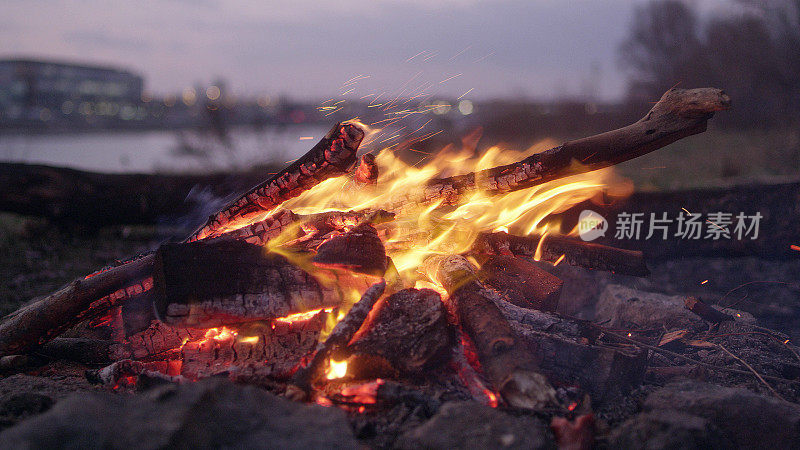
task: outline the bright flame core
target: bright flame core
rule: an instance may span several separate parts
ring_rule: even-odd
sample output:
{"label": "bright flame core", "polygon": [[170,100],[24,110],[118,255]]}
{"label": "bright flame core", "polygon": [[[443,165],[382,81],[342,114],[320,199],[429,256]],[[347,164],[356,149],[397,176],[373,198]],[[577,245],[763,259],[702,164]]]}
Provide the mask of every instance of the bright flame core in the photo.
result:
{"label": "bright flame core", "polygon": [[348,362],[346,360],[342,361],[336,361],[331,359],[325,375],[328,380],[343,378],[347,373]]}
{"label": "bright flame core", "polygon": [[376,158],[380,175],[376,186],[354,188],[348,177],[331,178],[283,204],[282,208],[288,209],[300,214],[310,214],[336,210],[384,209],[398,213],[395,221],[381,227],[387,227],[389,237],[385,241],[387,252],[405,281],[412,283],[418,278],[417,269],[424,260],[431,255],[468,252],[479,232],[508,231],[523,235],[543,233],[547,228],[543,221],[550,214],[562,211],[593,196],[609,185],[612,175],[611,169],[607,169],[579,174],[510,193],[497,195],[478,190],[464,195],[457,206],[442,205],[440,201],[424,204],[413,200],[409,193],[421,192],[432,179],[453,175],[454,168],[460,173],[481,170],[514,162],[552,146],[552,142],[544,141],[523,152],[504,151],[494,146],[477,159],[470,148],[457,152],[446,149],[431,158],[430,162],[419,167],[406,164],[390,151],[381,152]]}

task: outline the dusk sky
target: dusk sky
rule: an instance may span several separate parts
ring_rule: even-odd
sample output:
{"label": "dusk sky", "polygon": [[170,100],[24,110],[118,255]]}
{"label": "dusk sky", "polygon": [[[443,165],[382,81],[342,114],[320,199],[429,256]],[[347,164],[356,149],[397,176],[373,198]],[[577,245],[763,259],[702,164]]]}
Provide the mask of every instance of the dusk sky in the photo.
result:
{"label": "dusk sky", "polygon": [[[280,1],[188,0],[134,1],[84,0],[62,1],[34,0],[4,0],[0,20],[0,57],[33,56],[122,66],[145,76],[146,88],[158,94],[181,91],[184,87],[224,79],[233,91],[244,94],[286,94],[297,98],[312,99],[342,93],[341,85],[354,77],[362,76],[347,95],[353,96],[398,89],[403,85],[457,97],[468,91],[471,98],[526,96],[537,99],[585,93],[593,84],[602,98],[620,97],[626,85],[616,49],[628,30],[635,0],[508,0],[485,2],[470,0],[321,1],[307,0]],[[709,0],[707,5],[720,5],[724,0]]]}

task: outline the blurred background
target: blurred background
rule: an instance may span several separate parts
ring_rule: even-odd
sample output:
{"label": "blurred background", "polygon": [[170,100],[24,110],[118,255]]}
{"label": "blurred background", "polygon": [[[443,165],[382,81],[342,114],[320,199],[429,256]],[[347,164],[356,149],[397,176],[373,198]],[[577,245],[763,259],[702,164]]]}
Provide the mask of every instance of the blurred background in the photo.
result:
{"label": "blurred background", "polygon": [[355,118],[386,130],[385,141],[373,145],[434,152],[480,128],[477,151],[493,145],[520,150],[619,127],[639,118],[669,87],[721,87],[734,99],[734,109],[714,119],[711,131],[623,165],[620,170],[642,189],[656,190],[773,181],[796,177],[800,161],[798,118],[800,111],[800,3],[796,0],[708,0],[704,2],[604,0],[551,1],[505,0],[488,4],[471,0],[358,2],[243,2],[230,0],[117,2],[95,0],[35,2],[8,0],[0,24],[0,160],[39,163],[105,172],[183,172],[236,170],[294,159],[307,150],[335,121]]}

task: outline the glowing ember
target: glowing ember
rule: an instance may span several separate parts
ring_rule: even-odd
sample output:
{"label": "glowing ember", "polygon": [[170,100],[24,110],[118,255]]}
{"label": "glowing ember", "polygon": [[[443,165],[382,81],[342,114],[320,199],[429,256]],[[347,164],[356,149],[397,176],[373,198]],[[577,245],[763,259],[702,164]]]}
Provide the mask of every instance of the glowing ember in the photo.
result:
{"label": "glowing ember", "polygon": [[375,381],[355,386],[345,388],[340,392],[343,396],[348,397],[350,401],[363,404],[375,404],[377,401],[378,388],[384,383],[384,379],[376,379]]}
{"label": "glowing ember", "polygon": [[334,308],[321,308],[299,313],[291,314],[291,315],[276,319],[274,320],[288,323],[299,322],[308,320],[312,318],[318,314],[322,312],[331,312]]}
{"label": "glowing ember", "polygon": [[343,378],[346,374],[348,365],[347,361],[338,361],[330,360],[330,363],[326,371],[325,377],[329,380]]}

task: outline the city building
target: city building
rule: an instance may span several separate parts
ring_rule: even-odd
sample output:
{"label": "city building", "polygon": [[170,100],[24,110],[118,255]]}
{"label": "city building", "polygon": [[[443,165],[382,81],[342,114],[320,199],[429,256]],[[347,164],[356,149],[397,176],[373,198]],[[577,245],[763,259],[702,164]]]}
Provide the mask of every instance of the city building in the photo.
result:
{"label": "city building", "polygon": [[129,120],[143,114],[142,102],[143,78],[136,74],[117,68],[75,64],[56,61],[25,59],[0,59],[0,122],[13,123],[60,121],[67,122],[86,121],[89,117],[101,122],[109,120]]}

